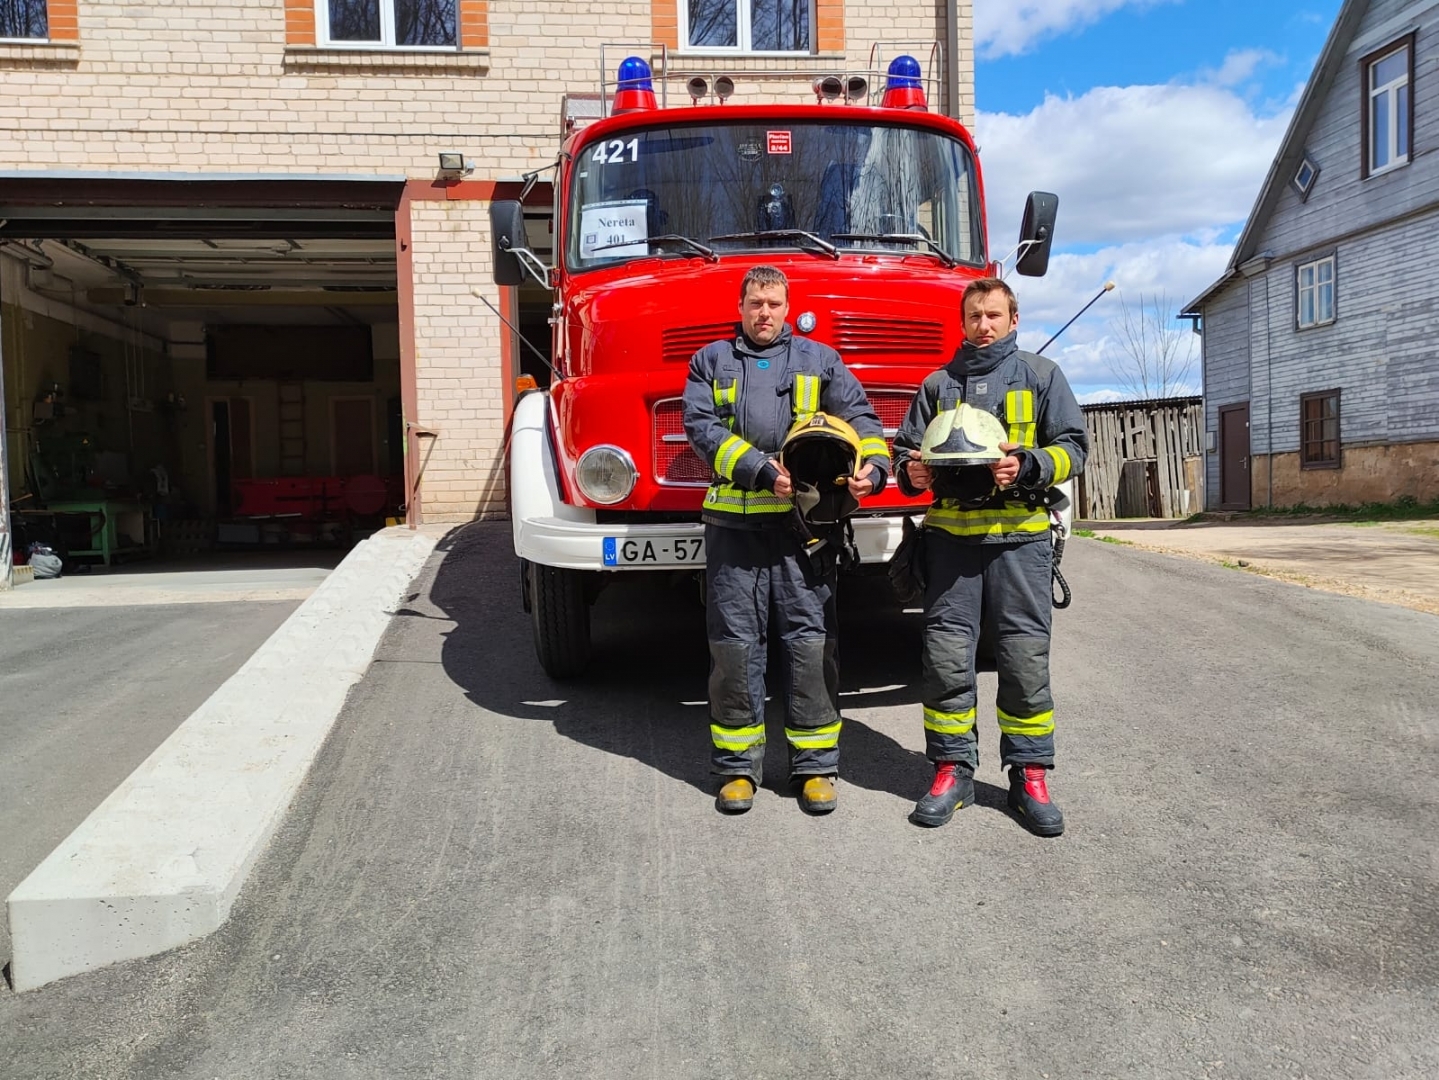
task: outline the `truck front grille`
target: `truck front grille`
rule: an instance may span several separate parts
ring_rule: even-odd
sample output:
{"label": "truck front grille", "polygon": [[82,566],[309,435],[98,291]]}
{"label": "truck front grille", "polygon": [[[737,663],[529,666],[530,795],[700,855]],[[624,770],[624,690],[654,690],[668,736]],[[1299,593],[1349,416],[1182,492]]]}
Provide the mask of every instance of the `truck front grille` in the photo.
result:
{"label": "truck front grille", "polygon": [[711,478],[711,470],[698,457],[689,446],[684,432],[681,399],[675,398],[658,401],[654,408],[654,474],[661,483],[688,486],[707,487]]}
{"label": "truck front grille", "polygon": [[942,324],[938,322],[885,318],[837,312],[834,318],[834,346],[846,360],[865,354],[941,356],[944,352],[944,332]]}
{"label": "truck front grille", "polygon": [[718,340],[733,340],[736,332],[735,321],[665,329],[662,336],[662,358],[664,362],[688,364],[694,354],[705,346]]}

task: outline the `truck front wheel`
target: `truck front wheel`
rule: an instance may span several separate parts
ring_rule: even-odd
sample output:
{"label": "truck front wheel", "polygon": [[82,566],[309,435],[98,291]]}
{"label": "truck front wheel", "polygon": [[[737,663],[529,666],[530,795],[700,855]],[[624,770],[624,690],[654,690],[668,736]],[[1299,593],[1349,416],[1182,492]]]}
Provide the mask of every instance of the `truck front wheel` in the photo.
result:
{"label": "truck front wheel", "polygon": [[547,674],[557,680],[573,679],[583,674],[591,654],[590,609],[584,572],[547,566],[529,562],[529,599],[537,656]]}

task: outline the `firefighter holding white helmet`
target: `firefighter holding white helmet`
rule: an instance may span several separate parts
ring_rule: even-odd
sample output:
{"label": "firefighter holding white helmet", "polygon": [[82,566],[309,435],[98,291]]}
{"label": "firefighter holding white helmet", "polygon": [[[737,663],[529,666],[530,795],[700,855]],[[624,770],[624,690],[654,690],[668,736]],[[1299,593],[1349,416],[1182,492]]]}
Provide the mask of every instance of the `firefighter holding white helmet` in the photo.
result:
{"label": "firefighter holding white helmet", "polygon": [[835,807],[839,757],[838,664],[835,595],[843,516],[885,485],[891,463],[881,425],[859,383],[832,348],[794,334],[784,320],[788,310],[788,281],[778,269],[760,266],[749,270],[741,284],[739,334],[706,346],[692,357],[684,398],[684,427],[693,450],[714,472],[704,503],[708,635],[711,655],[709,686],[713,770],[720,778],[717,807],[728,812],[748,811],[763,776],[767,638],[772,624],[787,654],[785,720],[792,778],[801,785],[800,802],[809,813],[827,813]]}
{"label": "firefighter holding white helmet", "polygon": [[977,763],[975,656],[981,625],[993,628],[998,678],[997,710],[1002,765],[1009,767],[1009,804],[1031,831],[1044,836],[1061,835],[1064,818],[1048,792],[1047,772],[1054,767],[1054,712],[1049,673],[1053,564],[1050,510],[1060,496],[1055,486],[1082,472],[1089,445],[1083,416],[1065,376],[1052,361],[1017,349],[1018,306],[1012,290],[997,278],[972,281],[962,299],[965,341],[952,361],[925,379],[895,440],[896,479],[907,495],[931,489],[934,501],[925,518],[925,624],[923,654],[923,717],[927,756],[936,767],[932,785],[910,814],[914,823],[939,827],[973,799]]}

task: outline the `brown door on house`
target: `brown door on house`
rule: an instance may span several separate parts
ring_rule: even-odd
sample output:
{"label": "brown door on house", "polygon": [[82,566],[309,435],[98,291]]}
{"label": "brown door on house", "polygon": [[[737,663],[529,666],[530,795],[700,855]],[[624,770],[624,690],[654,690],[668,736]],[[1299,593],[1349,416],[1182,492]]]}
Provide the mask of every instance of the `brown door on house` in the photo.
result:
{"label": "brown door on house", "polygon": [[374,403],[372,398],[332,398],[332,418],[334,475],[342,477],[374,473],[376,469]]}
{"label": "brown door on house", "polygon": [[1249,403],[1221,407],[1219,412],[1221,481],[1220,488],[1220,509],[1249,509],[1251,504],[1249,416]]}

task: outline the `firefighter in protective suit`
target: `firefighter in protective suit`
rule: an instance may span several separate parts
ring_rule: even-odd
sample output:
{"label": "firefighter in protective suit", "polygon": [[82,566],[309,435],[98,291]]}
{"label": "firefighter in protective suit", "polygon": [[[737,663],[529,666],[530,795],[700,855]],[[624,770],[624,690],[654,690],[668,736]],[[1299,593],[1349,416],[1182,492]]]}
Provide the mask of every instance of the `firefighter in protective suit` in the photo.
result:
{"label": "firefighter in protective suit", "polygon": [[933,782],[910,816],[919,825],[940,826],[974,798],[973,774],[977,764],[975,653],[982,623],[992,629],[998,675],[997,711],[1002,765],[1009,767],[1009,805],[1033,833],[1053,837],[1063,832],[1063,816],[1048,792],[1047,773],[1054,765],[1054,713],[1049,674],[1053,563],[1049,509],[1059,496],[1054,487],[1082,471],[1088,447],[1084,418],[1064,375],[1053,362],[1017,348],[1018,308],[1012,291],[1000,280],[986,277],[968,285],[963,300],[965,342],[951,362],[925,379],[895,440],[896,479],[906,494],[932,490],[933,501],[925,519],[925,623],[922,665],[922,704],[927,757],[936,765]]}
{"label": "firefighter in protective suit", "polygon": [[[835,596],[843,511],[886,485],[890,462],[882,428],[858,381],[830,347],[794,335],[784,320],[788,310],[787,281],[778,269],[755,266],[742,281],[740,334],[704,347],[692,358],[683,401],[684,425],[691,447],[715,474],[704,500],[708,640],[711,657],[709,688],[713,772],[722,778],[716,805],[728,813],[748,810],[763,776],[767,638],[772,624],[787,658],[783,687],[792,779],[801,784],[800,804],[812,814],[834,809],[839,759],[838,662]],[[834,499],[841,488],[849,502]]]}

